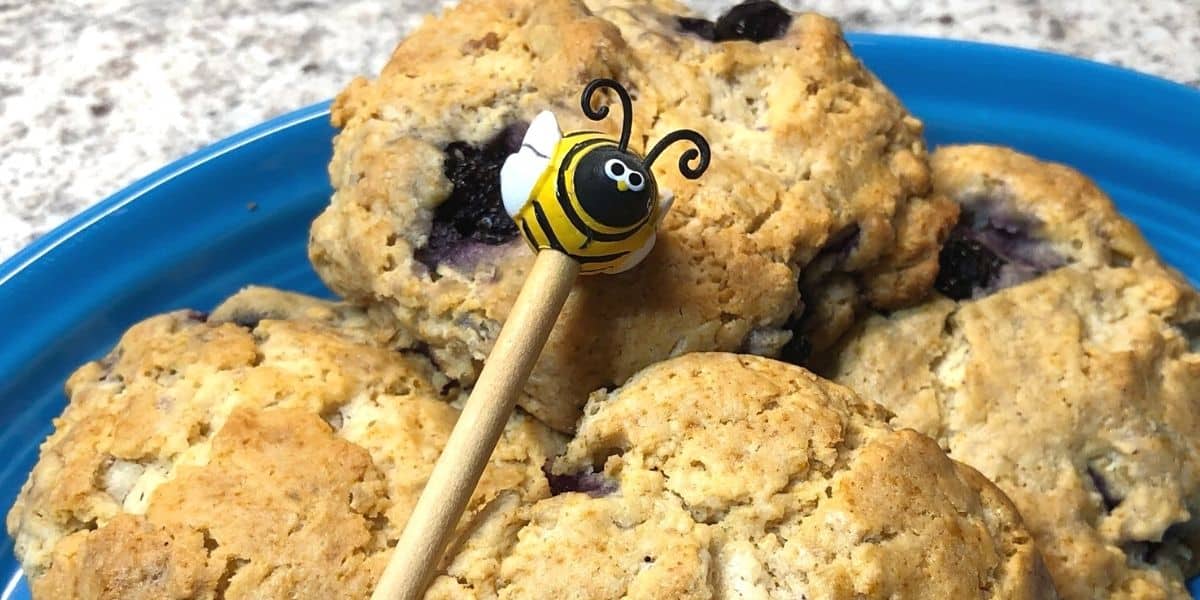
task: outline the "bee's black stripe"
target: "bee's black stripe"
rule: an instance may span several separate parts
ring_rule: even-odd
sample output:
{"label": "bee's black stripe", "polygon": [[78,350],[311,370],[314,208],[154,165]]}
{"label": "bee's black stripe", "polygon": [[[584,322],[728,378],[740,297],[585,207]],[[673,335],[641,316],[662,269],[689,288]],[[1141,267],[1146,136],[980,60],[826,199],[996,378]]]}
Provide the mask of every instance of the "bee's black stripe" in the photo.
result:
{"label": "bee's black stripe", "polygon": [[532,231],[529,226],[528,222],[522,219],[521,225],[525,238],[536,247],[539,243],[538,238],[534,236]]}
{"label": "bee's black stripe", "polygon": [[553,249],[569,254],[565,250],[552,229],[543,209],[536,200],[532,204],[537,222],[544,233],[547,241]]}
{"label": "bee's black stripe", "polygon": [[625,251],[613,254],[592,256],[573,256],[576,260],[582,264],[607,262],[616,260],[625,256],[631,252]]}
{"label": "bee's black stripe", "polygon": [[[535,200],[533,204],[535,213],[539,225],[553,249],[566,253],[550,228],[543,210]],[[596,256],[585,256],[569,255],[581,264],[590,264],[614,261],[628,255],[631,251],[624,251],[619,253]],[[527,221],[523,221],[521,225],[527,240],[537,241]]]}
{"label": "bee's black stripe", "polygon": [[556,197],[564,213],[575,227],[588,238],[595,241],[602,241],[606,242],[619,241],[629,238],[645,223],[644,219],[626,230],[615,234],[611,234],[597,231],[587,225],[573,207],[571,201],[566,180],[566,172],[577,154],[590,147],[606,143],[614,146],[616,144],[611,140],[600,138],[585,140],[574,146],[564,156],[557,174],[557,192]]}

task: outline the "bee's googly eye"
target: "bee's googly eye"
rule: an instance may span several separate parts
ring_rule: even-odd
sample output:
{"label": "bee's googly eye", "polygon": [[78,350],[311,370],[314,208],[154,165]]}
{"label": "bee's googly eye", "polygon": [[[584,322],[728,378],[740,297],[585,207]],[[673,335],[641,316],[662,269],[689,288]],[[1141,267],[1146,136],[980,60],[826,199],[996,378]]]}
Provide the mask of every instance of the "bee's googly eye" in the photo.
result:
{"label": "bee's googly eye", "polygon": [[627,169],[624,163],[619,159],[614,158],[609,160],[605,163],[604,168],[605,174],[611,179],[615,181],[621,181]]}
{"label": "bee's googly eye", "polygon": [[628,176],[627,180],[629,187],[632,191],[640,191],[644,188],[645,181],[644,177],[639,173],[635,171],[631,171]]}

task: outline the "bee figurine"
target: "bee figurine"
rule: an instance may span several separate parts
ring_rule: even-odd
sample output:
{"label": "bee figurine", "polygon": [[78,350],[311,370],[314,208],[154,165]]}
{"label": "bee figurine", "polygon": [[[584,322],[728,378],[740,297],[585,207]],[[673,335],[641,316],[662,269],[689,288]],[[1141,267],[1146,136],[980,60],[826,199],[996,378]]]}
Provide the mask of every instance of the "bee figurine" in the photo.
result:
{"label": "bee figurine", "polygon": [[586,86],[580,99],[585,116],[597,122],[608,115],[608,106],[592,109],[591,99],[600,88],[612,89],[620,100],[624,114],[619,141],[597,131],[580,131],[563,134],[552,111],[543,111],[530,124],[519,151],[507,157],[500,171],[501,194],[504,206],[534,250],[558,249],[580,263],[580,273],[620,273],[633,267],[649,254],[655,243],[657,228],[669,208],[673,196],[666,190],[661,194],[650,167],[667,147],[677,141],[691,141],[696,147],[683,152],[679,160],[679,171],[689,179],[699,178],[708,167],[712,155],[706,139],[694,130],[677,130],[665,136],[642,157],[628,148],[632,125],[632,102],[627,91],[613,79],[595,79]]}

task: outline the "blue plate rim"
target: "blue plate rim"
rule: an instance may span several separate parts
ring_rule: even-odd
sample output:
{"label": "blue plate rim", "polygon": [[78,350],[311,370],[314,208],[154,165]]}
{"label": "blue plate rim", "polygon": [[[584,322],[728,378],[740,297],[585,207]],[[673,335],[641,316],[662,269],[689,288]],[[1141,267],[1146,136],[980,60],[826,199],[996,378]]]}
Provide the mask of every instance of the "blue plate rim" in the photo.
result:
{"label": "blue plate rim", "polygon": [[128,206],[164,183],[203,164],[282,130],[322,117],[328,117],[330,100],[325,100],[280,115],[238,132],[177,159],[126,186],[95,204],[90,206],[32,242],[0,264],[0,286],[4,284],[62,244],[113,213]]}
{"label": "blue plate rim", "polygon": [[[165,182],[195,167],[283,129],[315,119],[328,117],[331,100],[324,100],[275,117],[206,146],[175,160],[130,184],[77,214],[33,241],[0,264],[0,286],[4,284],[75,235],[109,215],[127,206]],[[1151,86],[1164,93],[1177,94],[1184,100],[1194,102],[1200,110],[1200,90],[1157,76],[1122,67],[1050,51],[966,40],[880,33],[848,32],[845,37],[852,46],[867,45],[880,42],[905,44],[924,49],[938,48],[957,53],[974,54],[986,53],[990,59],[1032,61],[1072,69],[1108,79],[1115,77],[1136,85]]]}

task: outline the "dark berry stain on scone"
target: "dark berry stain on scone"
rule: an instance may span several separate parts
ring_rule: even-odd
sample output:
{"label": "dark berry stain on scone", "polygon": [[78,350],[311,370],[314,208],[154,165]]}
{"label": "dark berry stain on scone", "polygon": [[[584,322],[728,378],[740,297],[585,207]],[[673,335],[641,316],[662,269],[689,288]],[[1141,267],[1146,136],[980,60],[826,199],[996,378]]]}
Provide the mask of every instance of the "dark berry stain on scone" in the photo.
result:
{"label": "dark berry stain on scone", "polygon": [[969,208],[964,206],[959,220],[951,232],[939,255],[939,273],[934,287],[948,297],[957,300],[983,297],[995,292],[1022,283],[1067,263],[1066,259],[1056,252],[1047,242],[1036,237],[1035,232],[1040,225],[1036,219],[1016,212],[1005,207],[1001,200],[976,202]]}
{"label": "dark berry stain on scone", "polygon": [[437,207],[427,243],[415,253],[415,257],[433,271],[438,264],[454,258],[471,244],[500,245],[515,239],[518,234],[516,225],[504,209],[499,189],[499,171],[506,157],[518,149],[527,124],[519,123],[508,127],[490,141],[480,146],[459,141],[450,143],[445,149],[444,174],[454,186],[450,196]]}
{"label": "dark berry stain on scone", "polygon": [[784,344],[780,351],[780,359],[786,362],[800,366],[806,365],[812,353],[812,342],[804,332],[804,320],[800,318],[789,322],[785,327],[791,330],[792,336],[790,340]]}
{"label": "dark berry stain on scone", "polygon": [[[789,321],[784,324],[783,328],[791,332],[792,336],[780,349],[779,358],[786,362],[800,366],[808,367],[814,348],[808,333],[812,324],[811,312],[802,303]],[[855,223],[847,226],[831,235],[809,264],[810,268],[814,266],[836,269],[845,263],[858,246],[861,235],[861,227]],[[797,276],[797,284],[802,298],[806,298],[811,290],[805,290],[805,282],[808,274],[805,270]]]}
{"label": "dark berry stain on scone", "polygon": [[264,311],[248,310],[236,310],[227,320],[244,328],[252,330],[257,327],[260,322],[265,319],[272,317]]}
{"label": "dark berry stain on scone", "polygon": [[1111,488],[1109,484],[1090,464],[1087,468],[1087,474],[1097,492],[1100,496],[1106,512],[1110,512],[1116,508],[1122,500]]}
{"label": "dark berry stain on scone", "polygon": [[424,341],[419,341],[408,347],[397,348],[396,351],[405,354],[411,354],[423,357],[428,360],[433,361],[433,355],[429,344]]}
{"label": "dark berry stain on scone", "polygon": [[98,363],[101,368],[101,372],[99,380],[108,383],[119,384],[123,384],[123,376],[114,372],[117,363],[121,360],[122,354],[122,349],[118,346],[101,358]]}
{"label": "dark berry stain on scone", "polygon": [[1131,560],[1154,566],[1163,560],[1189,564],[1192,560],[1192,552],[1187,541],[1188,526],[1183,523],[1177,523],[1168,527],[1163,533],[1160,540],[1132,541],[1121,545],[1121,549]]}
{"label": "dark berry stain on scone", "polygon": [[737,40],[746,40],[758,43],[782,37],[791,25],[792,15],[785,9],[770,0],[753,0],[736,5],[714,22],[702,18],[677,17],[678,25],[685,31],[712,42],[719,42]]}
{"label": "dark berry stain on scone", "polygon": [[1200,321],[1195,320],[1174,324],[1175,328],[1181,333],[1188,344],[1189,348],[1192,352],[1200,352]]}
{"label": "dark berry stain on scone", "polygon": [[711,21],[703,18],[685,17],[677,17],[677,21],[681,29],[709,41],[716,41],[715,24]]}
{"label": "dark berry stain on scone", "polygon": [[1121,545],[1121,549],[1128,557],[1134,561],[1150,565],[1155,565],[1158,561],[1160,552],[1164,549],[1165,544],[1161,542],[1130,542]]}
{"label": "dark berry stain on scone", "polygon": [[844,228],[832,235],[821,250],[818,256],[829,256],[833,257],[836,263],[840,265],[846,261],[858,246],[861,233],[860,226],[856,223]]}
{"label": "dark berry stain on scone", "polygon": [[[443,370],[438,363],[430,346],[426,341],[420,341],[410,346],[397,348],[396,352],[407,355],[418,356],[426,360],[436,369],[440,371]],[[458,380],[452,379],[448,379],[439,390],[439,395],[446,398],[451,392],[457,389],[461,389],[461,384]]]}
{"label": "dark berry stain on scone", "polygon": [[583,472],[567,474],[556,474],[551,471],[550,463],[543,465],[543,471],[547,479],[551,494],[556,496],[564,493],[575,492],[585,493],[592,497],[603,497],[614,493],[617,489],[617,483],[601,474],[593,472],[590,468]]}

